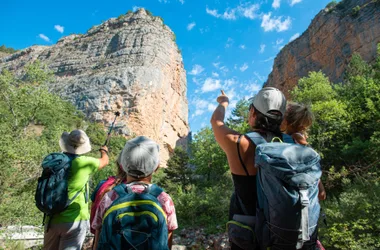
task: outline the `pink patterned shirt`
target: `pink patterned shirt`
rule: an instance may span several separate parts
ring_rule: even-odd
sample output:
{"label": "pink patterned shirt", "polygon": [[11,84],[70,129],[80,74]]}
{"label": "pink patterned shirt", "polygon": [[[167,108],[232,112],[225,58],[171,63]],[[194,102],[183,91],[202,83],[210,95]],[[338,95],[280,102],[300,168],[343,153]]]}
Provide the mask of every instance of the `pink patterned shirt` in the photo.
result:
{"label": "pink patterned shirt", "polygon": [[[102,226],[103,217],[106,211],[114,201],[118,198],[118,194],[113,190],[111,190],[105,194],[100,202],[98,207],[95,213],[95,216],[91,226],[92,229],[97,230],[101,228]],[[162,192],[157,198],[167,216],[167,220],[168,232],[173,231],[178,228],[178,225],[175,210],[174,204],[170,196],[166,192]],[[132,189],[133,192],[138,193],[142,193],[145,188],[143,185],[132,185],[128,184]]]}

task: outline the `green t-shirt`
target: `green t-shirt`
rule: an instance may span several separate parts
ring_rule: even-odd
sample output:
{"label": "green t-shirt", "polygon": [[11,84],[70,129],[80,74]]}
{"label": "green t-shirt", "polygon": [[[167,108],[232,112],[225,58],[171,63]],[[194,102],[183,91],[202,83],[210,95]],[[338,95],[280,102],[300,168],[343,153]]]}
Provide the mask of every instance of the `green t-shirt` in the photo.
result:
{"label": "green t-shirt", "polygon": [[95,173],[98,169],[100,164],[100,160],[92,157],[83,156],[79,156],[72,161],[69,176],[68,183],[68,187],[69,199],[72,199],[79,190],[80,192],[78,195],[68,207],[68,208],[59,214],[53,216],[51,223],[56,224],[63,223],[67,223],[84,220],[89,220],[90,216],[88,206],[88,201],[86,204],[85,197],[86,193],[85,191],[88,187],[87,183],[91,174]]}

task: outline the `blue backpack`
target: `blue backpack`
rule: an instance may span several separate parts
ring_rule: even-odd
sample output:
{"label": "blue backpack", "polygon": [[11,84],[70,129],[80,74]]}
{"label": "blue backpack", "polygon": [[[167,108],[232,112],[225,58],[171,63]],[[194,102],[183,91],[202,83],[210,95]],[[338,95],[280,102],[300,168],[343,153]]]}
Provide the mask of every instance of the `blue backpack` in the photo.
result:
{"label": "blue backpack", "polygon": [[134,193],[129,186],[122,184],[115,186],[113,190],[119,195],[104,214],[102,227],[97,250],[141,249],[160,250],[168,250],[168,233],[166,213],[163,210],[157,198],[163,191],[163,190],[154,184],[150,186],[143,183],[135,183],[145,185],[145,191],[142,193]]}
{"label": "blue backpack", "polygon": [[42,175],[38,179],[38,183],[37,188],[35,194],[35,202],[38,209],[46,215],[50,216],[61,212],[67,208],[71,203],[79,194],[81,190],[76,193],[72,199],[69,199],[68,194],[68,185],[69,171],[71,166],[71,162],[77,157],[77,155],[73,155],[61,153],[52,153],[45,157],[41,165],[43,169]]}
{"label": "blue backpack", "polygon": [[258,169],[257,176],[257,208],[255,228],[256,239],[261,249],[279,249],[283,250],[292,249],[315,249],[318,227],[318,220],[320,212],[320,207],[318,197],[318,183],[321,176],[320,159],[320,155],[311,148],[294,143],[293,139],[289,135],[283,134],[284,143],[280,142],[274,142],[268,143],[259,133],[254,132],[246,134],[256,145],[255,165]]}

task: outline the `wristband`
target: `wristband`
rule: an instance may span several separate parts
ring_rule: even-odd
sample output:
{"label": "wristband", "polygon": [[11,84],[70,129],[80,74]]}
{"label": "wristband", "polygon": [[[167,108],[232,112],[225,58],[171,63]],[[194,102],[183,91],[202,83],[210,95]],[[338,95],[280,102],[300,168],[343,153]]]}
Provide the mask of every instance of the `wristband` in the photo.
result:
{"label": "wristband", "polygon": [[99,151],[104,151],[108,156],[108,151],[102,148],[100,148]]}

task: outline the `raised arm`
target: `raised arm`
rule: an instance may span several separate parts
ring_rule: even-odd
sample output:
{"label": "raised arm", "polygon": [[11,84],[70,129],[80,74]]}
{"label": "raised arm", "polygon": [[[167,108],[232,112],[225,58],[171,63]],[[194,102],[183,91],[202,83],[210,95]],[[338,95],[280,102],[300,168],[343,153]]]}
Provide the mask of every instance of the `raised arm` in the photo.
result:
{"label": "raised arm", "polygon": [[101,158],[99,159],[100,161],[99,170],[103,168],[109,164],[108,150],[107,146],[103,145],[105,146],[102,146],[99,150],[101,153]]}
{"label": "raised arm", "polygon": [[222,89],[222,94],[216,99],[219,104],[213,113],[211,119],[211,123],[215,138],[218,143],[223,150],[227,155],[234,150],[236,151],[236,143],[240,134],[236,131],[227,127],[224,122],[226,109],[229,104],[229,98],[225,94]]}

